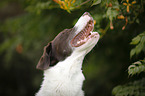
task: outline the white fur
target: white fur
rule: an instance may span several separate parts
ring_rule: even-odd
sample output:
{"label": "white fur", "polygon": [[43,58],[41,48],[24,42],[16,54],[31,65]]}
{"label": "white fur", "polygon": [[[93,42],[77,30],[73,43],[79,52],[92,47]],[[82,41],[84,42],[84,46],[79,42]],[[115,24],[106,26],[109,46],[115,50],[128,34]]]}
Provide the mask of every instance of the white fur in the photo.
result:
{"label": "white fur", "polygon": [[82,91],[82,87],[84,79],[85,79],[81,69],[83,61],[84,58],[87,53],[95,46],[99,39],[99,34],[91,38],[84,44],[79,47],[74,47],[73,52],[72,54],[63,61],[59,62],[54,66],[44,71],[44,80],[39,91],[36,95],[37,96],[84,96],[84,92]]}
{"label": "white fur", "polygon": [[77,28],[76,32],[74,33],[78,34],[83,28],[84,30],[85,25],[86,26],[90,19],[91,19],[93,18],[87,15],[82,15],[84,16],[81,16],[77,22],[74,27]]}

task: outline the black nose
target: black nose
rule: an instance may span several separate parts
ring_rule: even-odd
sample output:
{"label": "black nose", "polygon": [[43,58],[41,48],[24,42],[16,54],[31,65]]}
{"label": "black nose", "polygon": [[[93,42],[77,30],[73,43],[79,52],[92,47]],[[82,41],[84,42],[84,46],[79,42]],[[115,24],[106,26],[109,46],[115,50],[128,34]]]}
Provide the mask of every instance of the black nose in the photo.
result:
{"label": "black nose", "polygon": [[87,15],[91,17],[91,16],[89,12],[85,12],[83,15],[83,16]]}

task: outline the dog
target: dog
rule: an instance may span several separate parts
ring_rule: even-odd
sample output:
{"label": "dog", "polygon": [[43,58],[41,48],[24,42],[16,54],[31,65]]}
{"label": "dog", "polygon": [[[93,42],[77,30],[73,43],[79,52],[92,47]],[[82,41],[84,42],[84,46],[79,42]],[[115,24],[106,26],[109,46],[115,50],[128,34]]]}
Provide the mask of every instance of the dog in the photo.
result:
{"label": "dog", "polygon": [[94,27],[94,21],[91,15],[87,12],[85,12],[79,19],[73,28],[69,29],[65,29],[56,36],[53,41],[51,41],[48,45],[44,47],[44,51],[42,56],[39,61],[37,65],[37,69],[44,70],[44,79],[41,86],[40,90],[36,94],[36,96],[84,96],[84,93],[82,89],[83,81],[85,80],[84,76],[82,72],[82,66],[83,60],[86,54],[90,52],[97,43],[99,39],[100,35],[99,36],[98,32],[92,32]]}

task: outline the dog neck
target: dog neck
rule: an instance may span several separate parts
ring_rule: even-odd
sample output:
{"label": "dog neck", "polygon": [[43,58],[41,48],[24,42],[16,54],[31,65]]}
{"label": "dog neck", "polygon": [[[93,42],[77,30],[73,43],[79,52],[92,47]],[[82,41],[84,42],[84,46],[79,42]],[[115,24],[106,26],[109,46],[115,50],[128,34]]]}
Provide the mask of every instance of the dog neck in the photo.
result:
{"label": "dog neck", "polygon": [[61,96],[83,96],[82,86],[83,84],[84,78],[85,80],[83,73],[82,75],[82,70],[81,70],[84,57],[85,57],[86,53],[85,51],[81,52],[75,51],[73,53],[64,60],[59,62],[54,66],[44,71],[44,80],[42,84],[41,88],[37,95],[38,96],[40,96],[39,94],[41,94],[41,96],[45,96],[48,94],[50,95],[48,96],[60,96],[60,94],[62,94]]}
{"label": "dog neck", "polygon": [[59,68],[65,68],[63,69],[67,70],[71,71],[71,69],[69,69],[73,67],[79,70],[81,69],[84,57],[85,57],[86,53],[84,50],[84,52],[80,52],[74,51],[71,55],[66,58],[65,60],[58,62],[58,64],[55,64],[57,65],[51,68],[54,69],[58,67]]}

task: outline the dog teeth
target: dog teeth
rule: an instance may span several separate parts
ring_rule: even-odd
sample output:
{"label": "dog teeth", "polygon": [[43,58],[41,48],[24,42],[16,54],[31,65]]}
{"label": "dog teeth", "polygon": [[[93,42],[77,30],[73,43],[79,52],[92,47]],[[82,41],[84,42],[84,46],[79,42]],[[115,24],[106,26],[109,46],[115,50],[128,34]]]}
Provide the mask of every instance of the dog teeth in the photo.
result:
{"label": "dog teeth", "polygon": [[83,40],[86,40],[86,38],[85,36]]}
{"label": "dog teeth", "polygon": [[77,45],[78,44],[82,41],[77,41]]}
{"label": "dog teeth", "polygon": [[88,24],[89,27],[93,26],[91,25],[93,24]]}

